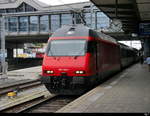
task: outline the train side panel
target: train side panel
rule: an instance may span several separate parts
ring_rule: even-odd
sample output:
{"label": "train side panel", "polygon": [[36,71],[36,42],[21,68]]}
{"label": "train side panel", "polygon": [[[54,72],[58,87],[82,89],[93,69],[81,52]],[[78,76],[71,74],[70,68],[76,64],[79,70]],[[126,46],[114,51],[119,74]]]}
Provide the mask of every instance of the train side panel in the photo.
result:
{"label": "train side panel", "polygon": [[119,49],[118,45],[112,44],[114,43],[110,43],[103,41],[101,41],[99,53],[100,55],[100,59],[98,59],[102,62],[99,62],[101,66],[99,69],[99,71],[101,74],[102,78],[105,78],[115,73],[120,70],[120,66],[119,53]]}

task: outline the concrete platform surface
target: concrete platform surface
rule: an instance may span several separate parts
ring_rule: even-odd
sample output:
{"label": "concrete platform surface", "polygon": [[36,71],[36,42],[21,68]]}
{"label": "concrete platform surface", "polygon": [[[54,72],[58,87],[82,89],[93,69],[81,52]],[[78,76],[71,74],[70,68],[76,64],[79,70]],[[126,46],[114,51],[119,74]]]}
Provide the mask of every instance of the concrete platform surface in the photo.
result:
{"label": "concrete platform surface", "polygon": [[42,67],[41,66],[37,66],[35,67],[27,68],[18,70],[10,71],[9,70],[7,75],[9,79],[35,79],[39,78],[38,75],[39,77],[39,73],[40,75],[42,71]]}
{"label": "concrete platform surface", "polygon": [[69,104],[58,111],[58,113],[71,112],[93,113],[115,113],[126,113],[124,112],[131,113],[141,113],[150,112],[150,72],[148,72],[148,68],[147,65],[144,65],[136,64],[132,66],[113,77],[108,80],[94,89]]}
{"label": "concrete platform surface", "polygon": [[41,66],[38,66],[34,67],[23,69],[11,71],[8,71],[7,76],[6,75],[7,79],[2,79],[0,76],[0,84],[1,86],[5,85],[5,86],[10,84],[23,82],[26,81],[34,80],[39,79],[39,75],[41,74],[42,70]]}

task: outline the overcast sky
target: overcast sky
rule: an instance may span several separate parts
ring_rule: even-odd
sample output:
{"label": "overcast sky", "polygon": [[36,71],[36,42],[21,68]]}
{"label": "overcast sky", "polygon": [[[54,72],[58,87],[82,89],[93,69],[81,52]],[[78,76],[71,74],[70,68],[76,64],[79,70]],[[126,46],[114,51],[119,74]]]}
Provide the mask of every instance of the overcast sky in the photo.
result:
{"label": "overcast sky", "polygon": [[81,2],[90,1],[88,0],[38,0],[40,1],[50,5],[54,5],[67,4],[72,3]]}

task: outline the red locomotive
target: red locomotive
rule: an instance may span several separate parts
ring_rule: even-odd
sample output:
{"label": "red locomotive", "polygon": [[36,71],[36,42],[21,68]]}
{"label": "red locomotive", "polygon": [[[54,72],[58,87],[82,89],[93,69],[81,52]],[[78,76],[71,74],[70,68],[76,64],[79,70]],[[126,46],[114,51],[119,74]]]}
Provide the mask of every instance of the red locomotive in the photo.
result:
{"label": "red locomotive", "polygon": [[[133,49],[127,47],[117,43],[117,41],[111,37],[102,33],[98,32],[95,31],[83,25],[73,25],[71,26],[65,26],[57,30],[49,39],[47,49],[45,54],[44,57],[42,68],[42,81],[45,85],[48,90],[52,93],[65,94],[80,94],[97,83],[111,75],[121,70],[121,68],[126,66],[134,62],[134,57],[136,57],[136,54]],[[129,57],[125,52],[130,52],[130,53]],[[126,65],[125,64],[128,59],[128,64]],[[122,50],[124,54],[121,53]]]}

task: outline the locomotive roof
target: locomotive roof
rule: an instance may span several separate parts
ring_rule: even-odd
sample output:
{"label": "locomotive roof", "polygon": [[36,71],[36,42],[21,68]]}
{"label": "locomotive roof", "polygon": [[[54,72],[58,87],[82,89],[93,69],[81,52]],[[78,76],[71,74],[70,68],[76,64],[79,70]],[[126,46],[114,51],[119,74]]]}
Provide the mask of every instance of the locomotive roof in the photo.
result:
{"label": "locomotive roof", "polygon": [[105,34],[101,32],[96,31],[89,28],[88,27],[81,24],[78,24],[74,25],[65,25],[61,28],[57,30],[53,33],[51,37],[67,37],[71,36],[69,37],[80,36],[82,37],[87,36],[92,36],[98,38],[100,38],[107,41],[111,41],[113,43],[117,44],[117,41],[113,38],[112,37]]}
{"label": "locomotive roof", "polygon": [[70,37],[75,36],[85,36],[89,34],[89,30],[88,27],[81,25],[64,25],[63,27],[56,30],[52,35],[52,37],[63,37],[72,36]]}

